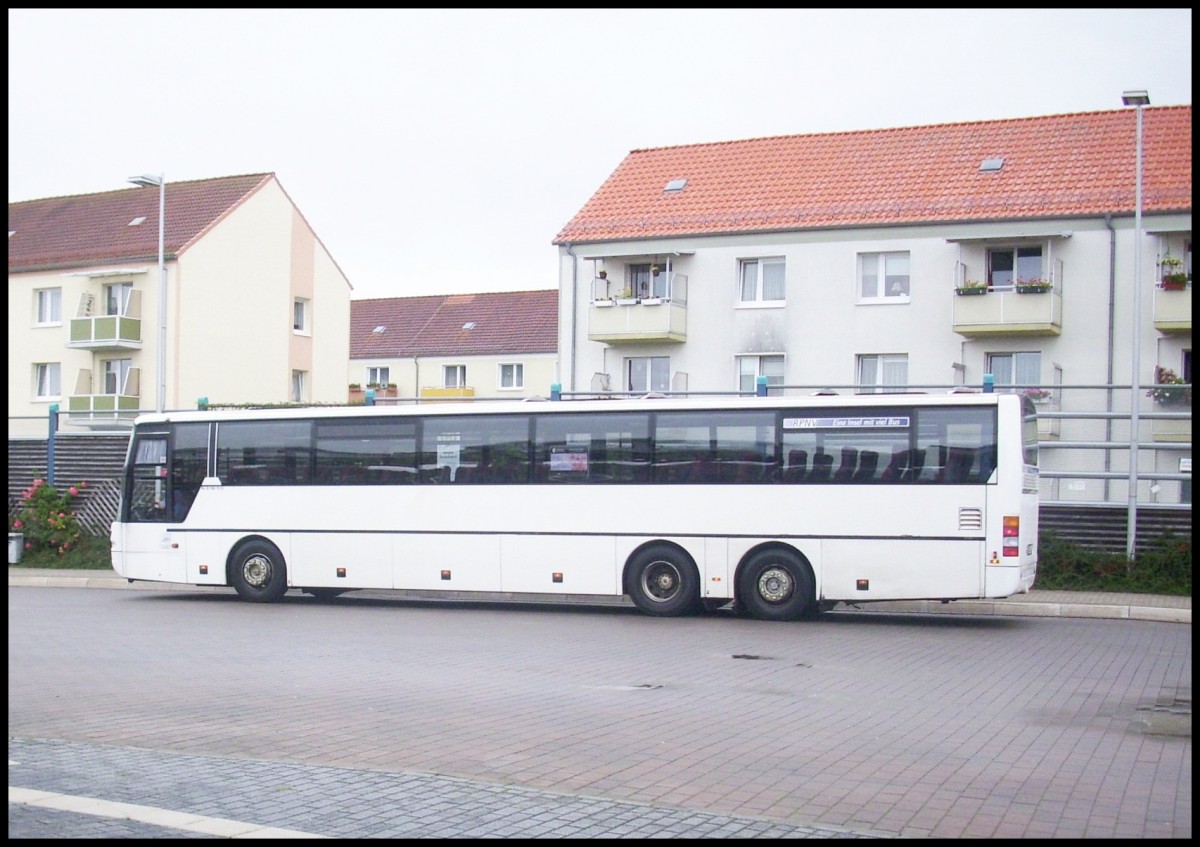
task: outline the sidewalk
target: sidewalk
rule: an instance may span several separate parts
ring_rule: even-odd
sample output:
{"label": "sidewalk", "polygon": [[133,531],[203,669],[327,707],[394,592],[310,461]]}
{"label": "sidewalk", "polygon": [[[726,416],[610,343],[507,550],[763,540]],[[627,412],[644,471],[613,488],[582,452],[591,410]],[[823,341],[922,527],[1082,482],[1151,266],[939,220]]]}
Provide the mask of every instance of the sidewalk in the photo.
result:
{"label": "sidewalk", "polygon": [[[961,600],[945,603],[938,601],[889,601],[865,604],[859,607],[840,605],[837,611],[1059,617],[1114,618],[1191,624],[1191,596],[1040,590],[1035,589],[1028,593],[1000,600]],[[145,582],[130,583],[112,570],[71,570],[26,568],[9,566],[9,587],[79,587],[118,589],[231,592],[230,588]],[[542,602],[563,600],[609,604],[624,598],[500,593],[467,595],[397,590],[373,593],[400,598],[435,598],[461,600],[471,598],[489,602],[508,601]]]}

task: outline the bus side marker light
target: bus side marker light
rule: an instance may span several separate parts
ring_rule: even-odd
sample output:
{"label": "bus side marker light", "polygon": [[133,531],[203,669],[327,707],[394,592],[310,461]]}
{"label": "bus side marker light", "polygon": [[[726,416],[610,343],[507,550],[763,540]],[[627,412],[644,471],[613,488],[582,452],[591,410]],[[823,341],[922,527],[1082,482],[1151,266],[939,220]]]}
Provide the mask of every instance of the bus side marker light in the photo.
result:
{"label": "bus side marker light", "polygon": [[345,578],[347,575],[347,569],[344,567],[338,567],[336,570],[336,574],[337,578]]}
{"label": "bus side marker light", "polygon": [[860,591],[864,591],[869,590],[869,579],[857,579],[856,582],[856,589]]}
{"label": "bus side marker light", "polygon": [[199,573],[202,575],[208,575],[208,566],[203,564],[199,566]]}
{"label": "bus side marker light", "polygon": [[451,579],[451,571],[447,569],[441,571],[441,579],[447,581]]}
{"label": "bus side marker light", "polygon": [[560,572],[552,572],[552,583],[563,583],[563,574]]}

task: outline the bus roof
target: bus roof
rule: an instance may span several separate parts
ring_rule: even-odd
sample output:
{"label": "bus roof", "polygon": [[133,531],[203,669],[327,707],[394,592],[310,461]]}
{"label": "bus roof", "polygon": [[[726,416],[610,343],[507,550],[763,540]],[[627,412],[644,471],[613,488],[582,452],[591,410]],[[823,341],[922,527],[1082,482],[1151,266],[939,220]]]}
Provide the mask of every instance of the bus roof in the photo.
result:
{"label": "bus roof", "polygon": [[662,411],[708,409],[713,411],[754,409],[882,407],[996,405],[1005,396],[1015,402],[1026,398],[1010,393],[952,392],[943,394],[905,393],[854,394],[820,394],[801,396],[624,397],[546,401],[541,398],[518,401],[433,401],[417,404],[360,406],[311,406],[248,408],[218,408],[141,414],[135,420],[135,426],[169,422],[313,419],[506,414],[613,413],[632,411]]}

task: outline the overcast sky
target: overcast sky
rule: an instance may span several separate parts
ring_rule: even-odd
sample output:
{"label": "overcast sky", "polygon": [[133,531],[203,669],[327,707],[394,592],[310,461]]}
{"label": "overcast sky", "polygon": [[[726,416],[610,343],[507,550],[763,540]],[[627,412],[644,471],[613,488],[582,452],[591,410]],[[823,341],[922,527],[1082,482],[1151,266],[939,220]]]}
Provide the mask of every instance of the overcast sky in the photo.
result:
{"label": "overcast sky", "polygon": [[897,127],[1121,108],[1122,90],[1146,88],[1154,105],[1191,104],[1191,9],[1067,10],[349,10],[9,10],[9,201],[124,189],[128,175],[164,172],[168,182],[272,171],[353,284],[355,298],[556,288],[555,236],[632,149],[783,135]]}

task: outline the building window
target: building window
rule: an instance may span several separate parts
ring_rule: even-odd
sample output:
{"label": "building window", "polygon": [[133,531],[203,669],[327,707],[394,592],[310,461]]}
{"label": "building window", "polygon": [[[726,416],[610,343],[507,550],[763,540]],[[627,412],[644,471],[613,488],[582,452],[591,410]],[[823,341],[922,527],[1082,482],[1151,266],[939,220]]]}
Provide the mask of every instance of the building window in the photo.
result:
{"label": "building window", "polygon": [[626,360],[625,373],[626,391],[635,392],[665,392],[669,390],[669,373],[670,361],[669,357],[634,357]]}
{"label": "building window", "polygon": [[39,363],[35,366],[35,391],[37,399],[53,399],[60,396],[60,363]]}
{"label": "building window", "polygon": [[366,385],[370,386],[377,385],[387,387],[390,383],[390,367],[366,367]]}
{"label": "building window", "polygon": [[445,365],[443,368],[443,387],[448,388],[461,388],[466,387],[466,369],[465,365]]}
{"label": "building window", "polygon": [[857,383],[862,393],[890,392],[903,391],[907,384],[907,370],[908,358],[906,354],[896,354],[878,355],[858,355],[857,369],[858,373]]}
{"label": "building window", "polygon": [[125,395],[126,386],[132,362],[132,359],[118,359],[104,361],[104,395]]}
{"label": "building window", "polygon": [[499,388],[504,389],[519,389],[523,388],[523,365],[518,362],[513,364],[503,364],[499,365]]}
{"label": "building window", "polygon": [[739,299],[741,303],[782,303],[785,299],[785,260],[781,257],[744,260],[740,262],[740,284]]}
{"label": "building window", "polygon": [[38,325],[61,324],[61,288],[35,290],[37,314],[36,321]]}
{"label": "building window", "polygon": [[906,252],[888,252],[886,253],[867,253],[859,254],[858,281],[859,296],[861,301],[871,301],[876,300],[898,302],[907,301],[910,293],[910,254]]}
{"label": "building window", "polygon": [[629,289],[635,298],[667,297],[667,276],[658,265],[644,264],[628,265]]}
{"label": "building window", "polygon": [[1018,352],[1016,353],[996,353],[988,354],[987,359],[988,372],[993,373],[995,389],[1000,390],[1016,385],[1034,386],[1042,384],[1041,367],[1041,352]]}
{"label": "building window", "polygon": [[752,393],[756,391],[758,375],[767,377],[768,394],[779,393],[778,389],[772,392],[771,386],[782,386],[784,381],[784,355],[769,355],[765,356],[738,356],[738,391]]}
{"label": "building window", "polygon": [[992,249],[988,251],[988,287],[1000,287],[1011,286],[1020,281],[1046,278],[1042,269],[1042,246],[1033,247],[1005,248]]}
{"label": "building window", "polygon": [[126,316],[132,289],[132,282],[110,284],[105,286],[105,316]]}
{"label": "building window", "polygon": [[293,329],[297,332],[306,333],[310,331],[309,322],[309,301],[301,298],[295,298],[293,305]]}
{"label": "building window", "polygon": [[295,403],[300,403],[307,402],[307,373],[301,370],[293,370],[291,378],[291,401]]}

